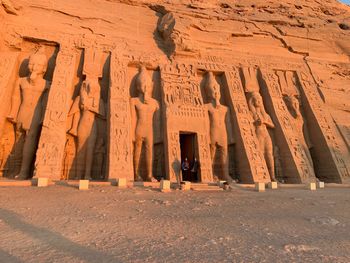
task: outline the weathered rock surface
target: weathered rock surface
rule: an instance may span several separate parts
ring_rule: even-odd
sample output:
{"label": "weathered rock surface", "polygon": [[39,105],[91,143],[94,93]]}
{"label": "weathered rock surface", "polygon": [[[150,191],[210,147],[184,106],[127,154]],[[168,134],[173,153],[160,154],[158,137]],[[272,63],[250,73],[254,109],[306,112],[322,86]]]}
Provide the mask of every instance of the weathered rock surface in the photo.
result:
{"label": "weathered rock surface", "polygon": [[[53,179],[82,178],[105,179],[119,178],[152,180],[163,176],[173,181],[181,180],[180,167],[185,155],[193,155],[202,163],[194,181],[210,182],[225,177],[228,162],[230,176],[243,182],[267,182],[275,179],[295,183],[307,182],[317,180],[340,183],[350,180],[350,7],[333,0],[322,1],[312,0],[268,1],[257,0],[218,1],[96,0],[87,1],[1,0],[0,9],[0,100],[1,169],[3,176],[12,178],[49,177]],[[33,69],[28,68],[28,57],[40,49],[49,58],[44,78],[50,86],[42,95],[44,111],[40,136],[31,129],[23,129],[14,118],[9,117],[16,89],[23,93],[23,86],[16,84],[18,79],[33,76]],[[154,121],[147,134],[135,139],[134,124],[140,123],[142,112],[136,109],[137,115],[130,111],[129,99],[141,96],[141,108],[146,91],[152,85],[152,97],[160,106],[151,117]],[[225,123],[221,127],[206,109],[205,104],[224,106],[228,109]],[[211,100],[206,90],[206,72],[212,72],[222,93]],[[227,140],[225,147],[214,147],[213,131],[226,128]],[[144,81],[136,88],[137,69],[143,65],[152,81]],[[185,141],[192,139],[181,135],[192,133],[197,149],[188,149]],[[32,135],[32,154],[26,150]],[[18,109],[24,105],[23,97]],[[31,172],[25,171],[30,165]]]}

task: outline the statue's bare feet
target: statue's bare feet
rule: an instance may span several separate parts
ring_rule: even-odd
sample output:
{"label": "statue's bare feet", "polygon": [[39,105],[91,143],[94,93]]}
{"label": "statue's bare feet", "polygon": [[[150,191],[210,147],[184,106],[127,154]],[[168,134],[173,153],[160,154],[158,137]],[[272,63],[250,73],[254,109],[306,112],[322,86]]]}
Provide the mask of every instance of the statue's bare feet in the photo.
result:
{"label": "statue's bare feet", "polygon": [[29,177],[27,175],[23,173],[19,173],[19,174],[15,176],[15,179],[20,180],[25,180]]}
{"label": "statue's bare feet", "polygon": [[134,177],[136,178],[135,181],[139,182],[143,182],[143,179],[139,176]]}
{"label": "statue's bare feet", "polygon": [[158,180],[157,180],[152,176],[153,177],[148,177],[148,180],[146,181],[154,182],[158,182]]}

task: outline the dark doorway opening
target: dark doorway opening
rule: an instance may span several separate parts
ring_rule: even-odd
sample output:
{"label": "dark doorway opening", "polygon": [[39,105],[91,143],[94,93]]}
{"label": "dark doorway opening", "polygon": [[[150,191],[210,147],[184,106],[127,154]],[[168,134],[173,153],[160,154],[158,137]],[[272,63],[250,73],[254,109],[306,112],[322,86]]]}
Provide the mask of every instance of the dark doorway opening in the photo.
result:
{"label": "dark doorway opening", "polygon": [[182,165],[186,158],[190,164],[190,168],[186,171],[182,170],[182,181],[198,182],[199,180],[199,169],[193,169],[195,158],[198,160],[197,152],[197,137],[195,133],[180,133],[180,137],[181,159],[181,163]]}

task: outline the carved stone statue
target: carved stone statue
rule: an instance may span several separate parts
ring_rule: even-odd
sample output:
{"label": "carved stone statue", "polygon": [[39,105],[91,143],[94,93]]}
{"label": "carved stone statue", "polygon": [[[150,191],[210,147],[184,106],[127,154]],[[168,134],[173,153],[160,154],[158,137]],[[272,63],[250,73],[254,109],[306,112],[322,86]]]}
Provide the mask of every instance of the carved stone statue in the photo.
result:
{"label": "carved stone statue", "polygon": [[49,83],[44,79],[44,75],[47,69],[48,61],[43,48],[40,48],[38,51],[30,56],[28,65],[29,73],[28,77],[20,78],[16,83],[12,97],[11,110],[9,116],[7,117],[9,121],[15,124],[17,142],[22,135],[24,138],[23,155],[20,172],[16,177],[19,179],[26,179],[30,177],[31,168],[37,146],[46,105],[46,91],[49,87]]}
{"label": "carved stone statue", "polygon": [[230,182],[233,180],[229,175],[228,150],[227,134],[226,123],[228,108],[220,103],[221,94],[219,85],[216,81],[214,76],[212,72],[208,72],[207,75],[206,91],[211,101],[207,104],[205,104],[209,116],[210,130],[210,143],[211,157],[214,165],[214,160],[217,154],[219,162],[220,170],[219,179]]}
{"label": "carved stone statue", "polygon": [[307,123],[301,111],[301,103],[298,95],[288,95],[284,97],[284,100],[292,117],[293,117],[294,122],[294,126],[298,134],[298,136],[303,145],[305,151],[309,160],[311,165],[313,165],[313,161],[309,150],[312,148],[312,144],[309,135],[307,125]]}
{"label": "carved stone statue", "polygon": [[159,108],[159,102],[152,98],[152,82],[147,72],[146,68],[142,66],[139,70],[139,72],[136,78],[136,88],[140,95],[136,98],[131,98],[131,107],[132,127],[134,147],[134,164],[135,180],[143,180],[139,174],[139,167],[141,154],[143,144],[145,147],[145,152],[147,176],[146,180],[153,181],[157,181],[153,176],[152,170],[153,148],[153,118],[154,114]]}
{"label": "carved stone statue", "polygon": [[253,117],[255,128],[256,134],[259,142],[260,150],[263,152],[265,159],[270,175],[272,181],[276,181],[275,174],[274,160],[273,151],[273,145],[272,140],[268,131],[268,128],[273,128],[275,127],[272,121],[270,116],[266,112],[263,103],[262,98],[259,92],[252,92],[249,101],[249,107]]}
{"label": "carved stone statue", "polygon": [[70,134],[77,137],[77,149],[76,168],[77,170],[76,175],[78,179],[82,179],[91,180],[91,176],[94,152],[97,136],[97,123],[96,118],[98,117],[105,118],[105,112],[104,103],[100,96],[100,85],[97,77],[87,77],[82,84],[80,91],[80,95],[76,98],[72,106],[69,114],[73,115],[73,123],[72,127],[69,131]]}

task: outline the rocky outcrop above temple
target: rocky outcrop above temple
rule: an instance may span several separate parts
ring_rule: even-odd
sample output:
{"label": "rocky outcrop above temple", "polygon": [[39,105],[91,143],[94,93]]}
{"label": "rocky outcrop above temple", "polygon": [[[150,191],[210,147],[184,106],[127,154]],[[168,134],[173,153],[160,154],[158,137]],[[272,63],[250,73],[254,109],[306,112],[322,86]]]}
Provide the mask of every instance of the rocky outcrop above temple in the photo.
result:
{"label": "rocky outcrop above temple", "polygon": [[[157,0],[94,0],[88,1],[0,0],[0,100],[4,102],[0,108],[0,169],[3,176],[22,179],[41,176],[56,179],[74,179],[84,178],[102,180],[124,177],[130,180],[154,180],[165,177],[173,181],[186,180],[209,182],[220,180],[237,180],[242,182],[271,181],[298,183],[320,180],[339,183],[350,179],[350,7],[333,0],[324,1],[308,0],[275,1],[257,0],[181,0],[177,1]],[[197,168],[182,172],[182,164],[185,159]]]}

